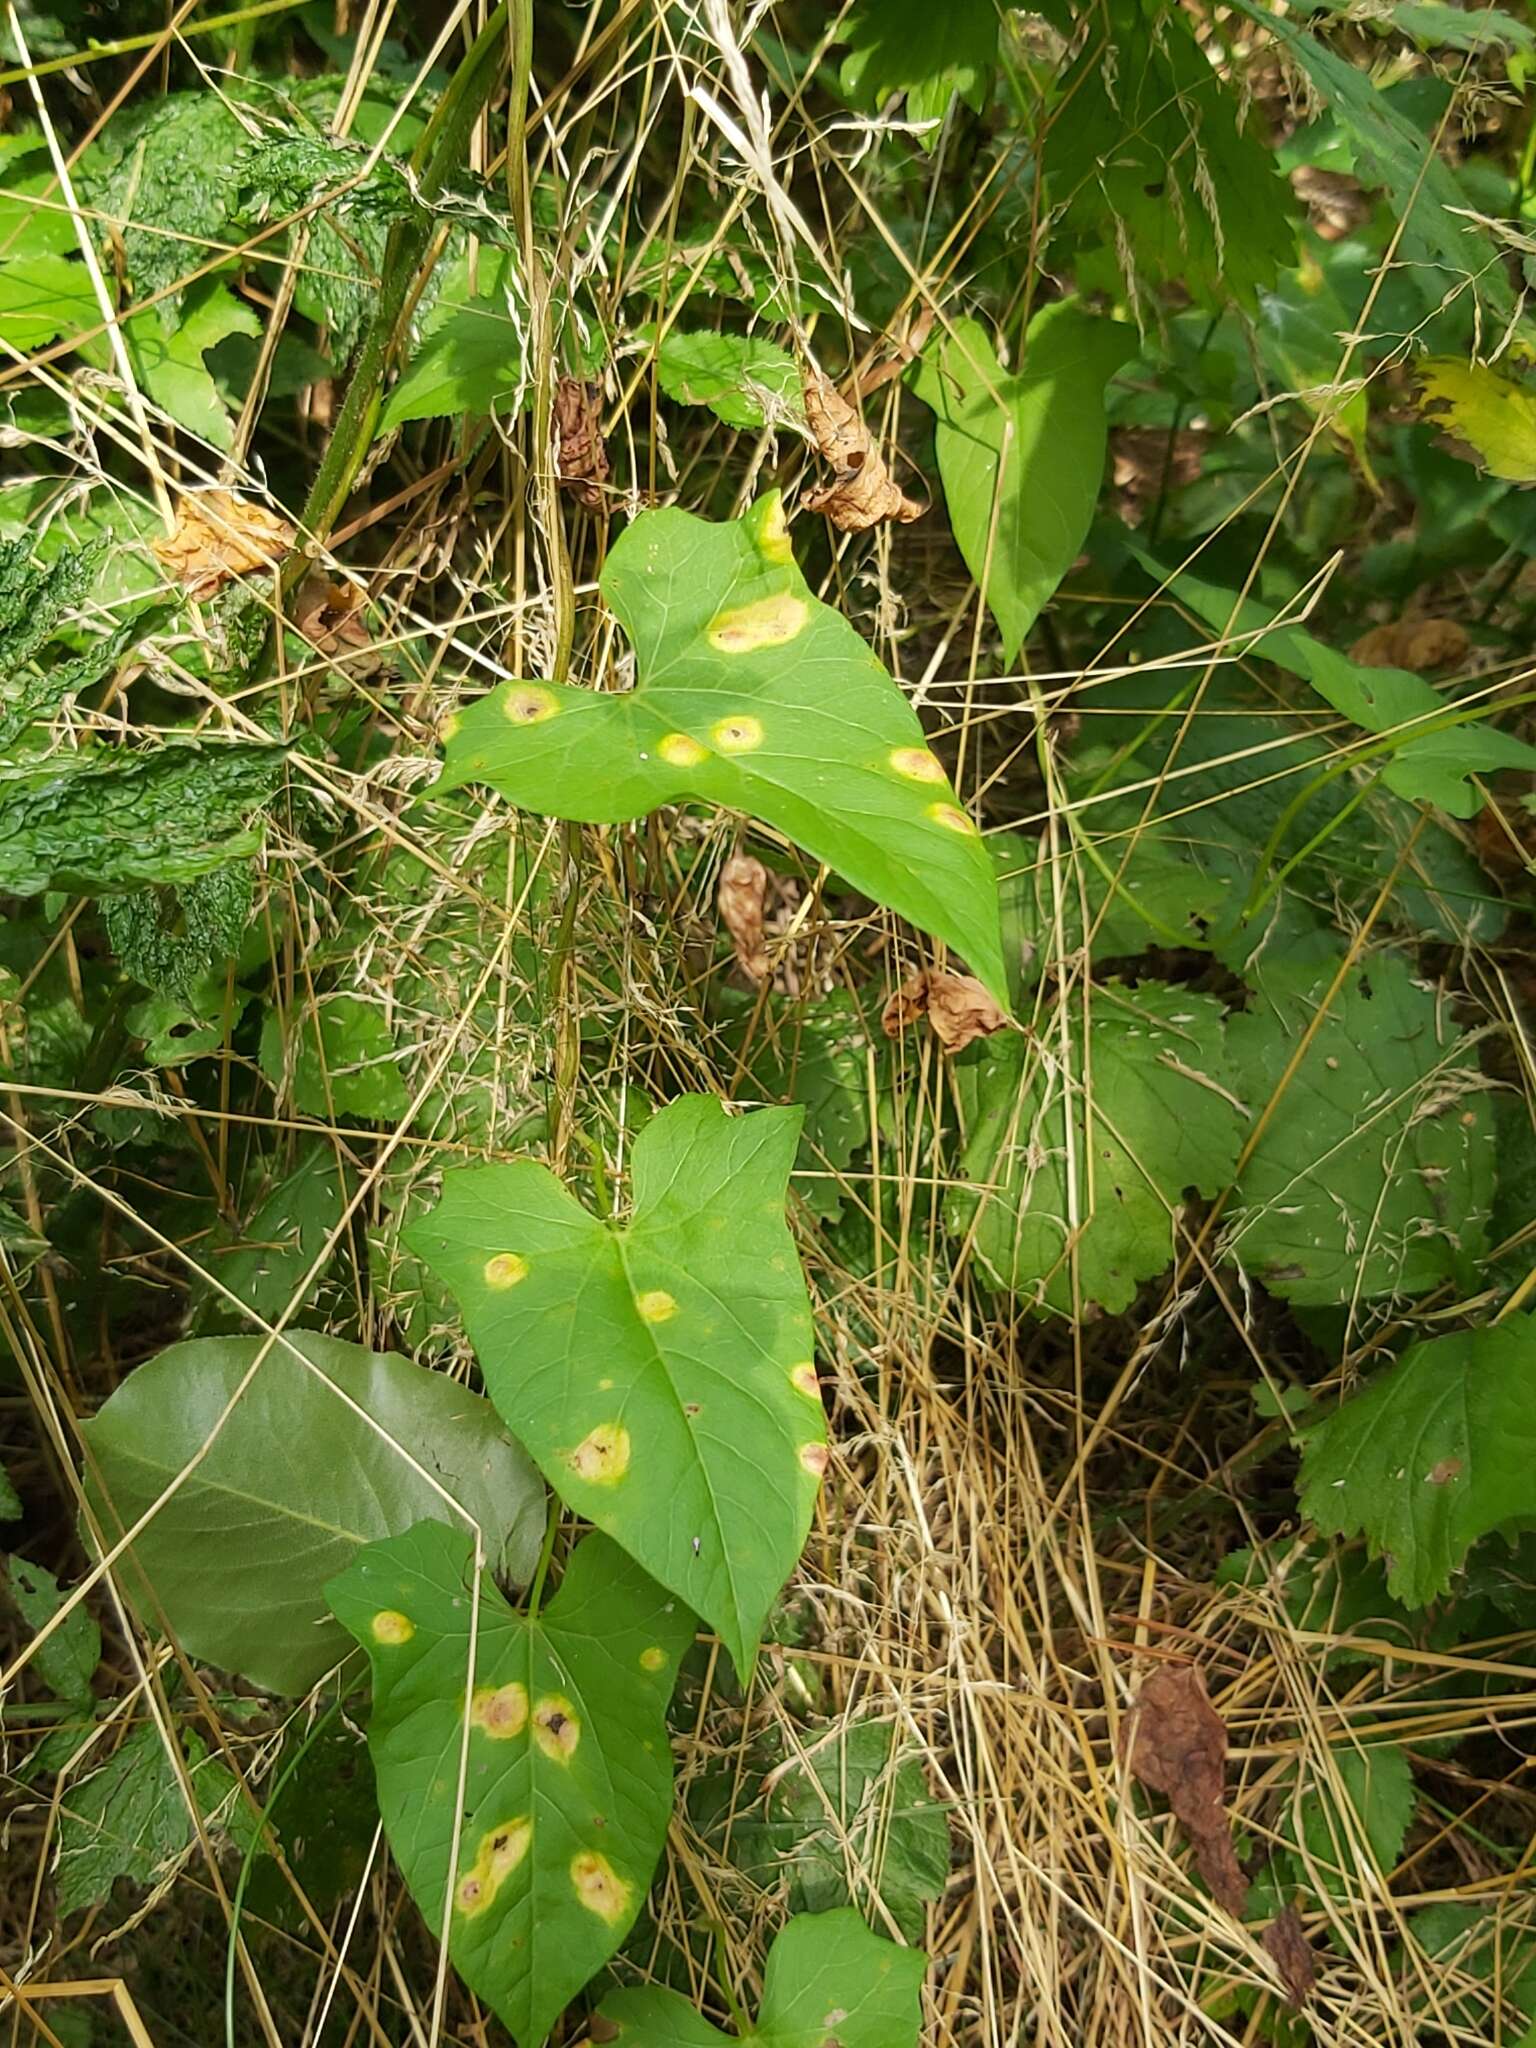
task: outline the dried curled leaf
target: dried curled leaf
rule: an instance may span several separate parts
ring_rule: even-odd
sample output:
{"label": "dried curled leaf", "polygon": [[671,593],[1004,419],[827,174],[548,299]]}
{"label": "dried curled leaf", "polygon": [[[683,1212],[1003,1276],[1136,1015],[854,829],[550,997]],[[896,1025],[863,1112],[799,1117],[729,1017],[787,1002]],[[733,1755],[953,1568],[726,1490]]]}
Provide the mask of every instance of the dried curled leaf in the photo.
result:
{"label": "dried curled leaf", "polygon": [[606,499],[603,488],[612,473],[601,428],[601,387],[573,377],[561,377],[554,393],[554,420],[556,432],[556,471],[560,482],[586,510],[600,511]]}
{"label": "dried curled leaf", "polygon": [[175,529],[169,537],[152,543],[153,551],[170,576],[183,585],[193,600],[208,599],[230,580],[258,570],[274,568],[291,549],[296,535],[292,526],[262,506],[218,488],[179,498]]}
{"label": "dried curled leaf", "polygon": [[1290,172],[1290,183],[1297,196],[1306,204],[1311,225],[1323,240],[1337,242],[1368,222],[1374,209],[1374,201],[1355,176],[1303,164]]}
{"label": "dried curled leaf", "polygon": [[1009,1017],[974,976],[927,968],[911,976],[888,1001],[882,1014],[882,1026],[887,1036],[894,1038],[925,1014],[945,1051],[957,1054],[971,1044],[1008,1027]]}
{"label": "dried curled leaf", "polygon": [[1144,1787],[1164,1795],[1193,1845],[1198,1868],[1218,1902],[1236,1916],[1242,1916],[1249,1888],[1237,1861],[1224,1802],[1227,1729],[1209,1700],[1201,1672],[1194,1666],[1169,1666],[1154,1671],[1141,1687],[1130,1723],[1129,1767]]}
{"label": "dried curled leaf", "polygon": [[909,524],[922,516],[928,508],[904,494],[892,479],[860,413],[843,398],[828,378],[809,366],[802,372],[806,417],[820,454],[835,472],[833,482],[807,493],[804,501],[808,509],[824,513],[840,531],[859,532],[890,519]]}
{"label": "dried curled leaf", "polygon": [[294,616],[298,631],[321,654],[336,657],[372,652],[372,641],[364,615],[365,597],[363,590],[352,583],[335,581],[323,571],[316,571],[307,578],[299,593]]}
{"label": "dried curled leaf", "polygon": [[722,922],[732,940],[737,963],[753,982],[762,982],[768,977],[770,966],[764,935],[764,915],[769,873],[761,861],[739,853],[726,862],[722,870],[717,895],[717,905]]}
{"label": "dried curled leaf", "polygon": [[1276,1964],[1285,1987],[1287,2002],[1293,2010],[1298,2009],[1316,1985],[1316,1973],[1314,1959],[1300,1920],[1294,1908],[1286,1907],[1264,1931],[1261,1943]]}
{"label": "dried curled leaf", "polygon": [[1441,618],[1403,619],[1371,629],[1352,645],[1349,658],[1366,667],[1397,667],[1421,674],[1434,669],[1462,666],[1472,646],[1467,632],[1457,621]]}

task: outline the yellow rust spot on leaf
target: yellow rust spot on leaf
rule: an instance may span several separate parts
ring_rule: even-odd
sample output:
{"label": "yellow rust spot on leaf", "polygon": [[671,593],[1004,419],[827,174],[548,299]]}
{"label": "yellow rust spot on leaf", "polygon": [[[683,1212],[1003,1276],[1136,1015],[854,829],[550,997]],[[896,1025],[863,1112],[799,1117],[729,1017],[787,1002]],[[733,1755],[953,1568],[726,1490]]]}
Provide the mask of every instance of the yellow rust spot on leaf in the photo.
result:
{"label": "yellow rust spot on leaf", "polygon": [[642,1669],[653,1673],[661,1670],[665,1667],[667,1660],[665,1651],[658,1646],[653,1645],[642,1651],[639,1660]]}
{"label": "yellow rust spot on leaf", "polygon": [[805,1471],[819,1480],[825,1474],[829,1460],[829,1449],[825,1443],[811,1442],[801,1446],[798,1454],[800,1463]]}
{"label": "yellow rust spot on leaf", "polygon": [[790,1378],[796,1389],[810,1399],[819,1399],[821,1386],[813,1363],[806,1361],[796,1365],[791,1369]]}
{"label": "yellow rust spot on leaf", "polygon": [[455,1888],[455,1905],[459,1913],[467,1918],[477,1917],[491,1905],[502,1883],[524,1859],[530,1846],[533,1826],[530,1816],[521,1816],[499,1824],[486,1832],[480,1839],[474,1864],[459,1880]]}
{"label": "yellow rust spot on leaf", "polygon": [[699,742],[687,734],[678,732],[665,735],[657,744],[657,752],[663,760],[674,767],[689,768],[697,766],[708,757],[708,750]]}
{"label": "yellow rust spot on leaf", "polygon": [[787,520],[784,512],[782,499],[776,491],[766,501],[759,529],[759,549],[764,558],[777,565],[787,564],[794,559]]}
{"label": "yellow rust spot on leaf", "polygon": [[521,1683],[512,1682],[497,1688],[480,1688],[473,1695],[470,1707],[470,1720],[473,1725],[494,1740],[508,1739],[518,1735],[526,1725],[529,1707],[527,1690]]}
{"label": "yellow rust spot on leaf", "polygon": [[559,709],[559,702],[553,691],[537,684],[519,683],[510,687],[502,701],[503,714],[510,722],[520,725],[531,725],[543,722],[556,715]]}
{"label": "yellow rust spot on leaf", "polygon": [[808,621],[808,608],[805,601],[788,592],[783,592],[717,615],[707,630],[709,642],[718,651],[728,654],[742,654],[783,645],[797,637]]}
{"label": "yellow rust spot on leaf", "polygon": [[761,722],[751,715],[739,713],[720,721],[712,728],[711,738],[722,752],[728,753],[752,751],[761,745],[764,736]]}
{"label": "yellow rust spot on leaf", "polygon": [[508,1252],[495,1255],[487,1261],[483,1273],[484,1283],[494,1290],[503,1291],[517,1285],[527,1277],[530,1268],[527,1260],[517,1254]]}
{"label": "yellow rust spot on leaf", "polygon": [[606,1858],[596,1851],[583,1851],[572,1858],[570,1876],[580,1903],[610,1925],[619,1925],[628,1914],[632,1888],[624,1879],[620,1878]]}
{"label": "yellow rust spot on leaf", "polygon": [[972,819],[962,810],[953,804],[938,802],[927,806],[926,815],[936,823],[951,831],[966,836],[974,836],[977,829]]}
{"label": "yellow rust spot on leaf", "polygon": [[947,783],[947,775],[940,761],[927,749],[920,747],[905,747],[894,749],[888,757],[890,765],[898,775],[916,782],[941,785]]}
{"label": "yellow rust spot on leaf", "polygon": [[632,1440],[626,1428],[618,1424],[603,1424],[594,1428],[568,1456],[567,1462],[577,1476],[592,1484],[613,1484],[622,1479],[629,1467]]}
{"label": "yellow rust spot on leaf", "polygon": [[371,1629],[375,1641],[386,1646],[400,1646],[409,1642],[415,1634],[415,1624],[408,1616],[397,1610],[384,1609],[377,1612],[372,1619]]}
{"label": "yellow rust spot on leaf", "polygon": [[568,1763],[580,1741],[581,1725],[569,1701],[561,1695],[547,1697],[539,1701],[533,1712],[534,1738],[543,1754],[552,1761],[562,1764]]}
{"label": "yellow rust spot on leaf", "polygon": [[459,729],[462,721],[459,713],[455,712],[450,714],[443,720],[439,729],[440,737],[445,744],[451,741]]}
{"label": "yellow rust spot on leaf", "polygon": [[657,1324],[670,1320],[677,1312],[676,1298],[664,1290],[654,1289],[643,1292],[636,1297],[636,1308],[642,1319],[650,1323]]}

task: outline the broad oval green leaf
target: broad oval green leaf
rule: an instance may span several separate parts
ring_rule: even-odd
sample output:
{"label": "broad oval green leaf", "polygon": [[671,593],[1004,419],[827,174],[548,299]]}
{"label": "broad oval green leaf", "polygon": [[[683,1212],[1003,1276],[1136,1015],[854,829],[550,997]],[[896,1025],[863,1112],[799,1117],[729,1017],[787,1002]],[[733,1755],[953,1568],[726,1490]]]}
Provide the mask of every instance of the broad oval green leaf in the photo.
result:
{"label": "broad oval green leaf", "polygon": [[109,1535],[132,1526],[207,1443],[208,1449],[128,1553],[186,1651],[278,1693],[302,1694],[346,1653],[347,1637],[328,1617],[324,1586],[365,1543],[409,1528],[424,1516],[452,1513],[427,1473],[479,1524],[494,1570],[520,1582],[529,1578],[542,1536],[545,1497],[537,1476],[484,1399],[395,1355],[374,1353],[318,1334],[294,1332],[274,1344],[226,1421],[220,1419],[263,1346],[258,1338],[206,1338],[175,1345],[136,1368],[85,1427],[88,1496]]}
{"label": "broad oval green leaf", "polygon": [[[1308,1306],[1423,1292],[1480,1257],[1493,1190],[1494,1144],[1488,1088],[1475,1056],[1433,991],[1416,982],[1406,961],[1385,955],[1347,978],[1243,1165],[1227,1220],[1225,1249],[1273,1293]],[[1265,971],[1252,1009],[1229,1024],[1228,1043],[1235,1085],[1256,1118],[1265,1111],[1333,978],[1304,967]]]}
{"label": "broad oval green leaf", "polygon": [[738,521],[714,524],[673,508],[642,514],[611,549],[599,587],[635,645],[640,680],[634,690],[612,693],[530,682],[506,683],[462,713],[450,728],[441,790],[483,780],[522,808],[587,822],[615,823],[643,816],[661,804],[697,798],[750,813],[776,827],[854,886],[955,948],[999,1001],[1006,1004],[995,885],[984,847],[902,693],[846,619],[814,596],[795,562],[777,493],[772,493]]}
{"label": "broad oval green leaf", "polygon": [[1446,1591],[1473,1542],[1504,1524],[1536,1518],[1536,1318],[1520,1314],[1488,1329],[1452,1333],[1408,1348],[1402,1358],[1309,1434],[1300,1479],[1302,1508],[1324,1534],[1366,1534],[1372,1556],[1386,1557],[1388,1590],[1411,1606],[1422,1606]]}
{"label": "broad oval green leaf", "polygon": [[1160,1273],[1175,1255],[1177,1214],[1189,1187],[1210,1197],[1226,1185],[1237,1160],[1245,1123],[1226,1072],[1221,1007],[1210,998],[1148,981],[1131,989],[1112,981],[1095,987],[1088,1010],[1075,998],[1065,1021],[1048,1016],[1029,1037],[1011,1034],[990,1040],[976,1065],[956,1068],[955,1081],[966,1116],[965,1187],[950,1196],[946,1219],[956,1235],[969,1232],[984,1277],[1039,1306],[1074,1314],[1089,1302],[1115,1313],[1130,1304],[1139,1283]]}
{"label": "broad oval green leaf", "polygon": [[668,332],[656,347],[655,362],[657,378],[669,398],[684,404],[708,406],[725,425],[740,428],[752,428],[786,421],[803,425],[804,409],[799,371],[793,357],[781,347],[761,337],[705,330]]}
{"label": "broad oval green leaf", "polygon": [[714,1097],[690,1096],[671,1104],[644,1127],[633,1148],[633,1217],[624,1228],[591,1215],[544,1165],[530,1159],[448,1173],[440,1206],[404,1234],[407,1245],[442,1277],[460,1304],[492,1400],[563,1499],[617,1542],[718,1631],[743,1675],[751,1670],[761,1625],[804,1544],[826,1455],[826,1430],[813,1367],[811,1311],[784,1209],[802,1112],[775,1108],[733,1118]]}
{"label": "broad oval green leaf", "polygon": [[[921,2018],[921,1987],[928,1960],[924,1952],[876,1937],[853,1909],[793,1918],[776,1938],[768,1959],[759,2019],[746,2038],[767,2048],[917,2048]],[[616,2031],[602,2037],[625,2048],[714,2048],[733,2039],[709,2023],[676,1993],[656,1986],[617,1992],[603,2002],[600,2015]]]}
{"label": "broad oval green leaf", "polygon": [[1136,348],[1135,329],[1083,313],[1063,300],[1044,308],[1029,325],[1023,371],[1003,369],[985,329],[975,319],[960,318],[919,367],[913,391],[936,414],[935,446],[954,538],[1001,631],[1005,658],[1013,661],[1035,621],[1083,547],[1103,478],[1107,436],[1104,385]]}
{"label": "broad oval green leaf", "polygon": [[[672,1765],[665,1714],[680,1659],[693,1637],[693,1618],[603,1536],[590,1535],[573,1552],[555,1597],[534,1621],[512,1612],[487,1575],[472,1602],[472,1545],[467,1534],[427,1520],[404,1535],[368,1546],[327,1590],[335,1613],[369,1653],[374,1674],[369,1738],[384,1826],[394,1855],[434,1935],[443,1927],[453,1869],[448,1944],[452,1964],[526,2048],[539,2048],[563,2007],[618,1946],[642,1904],[665,1839],[672,1798]],[[464,1773],[457,1861],[451,1865],[462,1760]]]}

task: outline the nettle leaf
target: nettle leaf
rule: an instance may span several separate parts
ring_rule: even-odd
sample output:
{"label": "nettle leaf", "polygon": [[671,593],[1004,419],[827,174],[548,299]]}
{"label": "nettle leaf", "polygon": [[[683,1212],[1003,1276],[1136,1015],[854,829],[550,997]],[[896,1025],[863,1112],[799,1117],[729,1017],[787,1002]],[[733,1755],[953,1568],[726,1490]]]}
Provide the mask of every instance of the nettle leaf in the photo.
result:
{"label": "nettle leaf", "polygon": [[679,403],[708,406],[726,426],[752,429],[787,420],[802,425],[805,417],[799,369],[787,351],[764,338],[702,330],[683,333],[673,329],[655,349],[656,376],[667,396]]}
{"label": "nettle leaf", "polygon": [[[665,1839],[672,1799],[672,1765],[665,1714],[680,1658],[693,1639],[692,1617],[603,1536],[590,1535],[573,1552],[555,1597],[533,1621],[511,1611],[488,1575],[481,1578],[477,1612],[472,1601],[472,1546],[467,1535],[427,1520],[402,1536],[369,1546],[327,1590],[335,1613],[369,1653],[374,1675],[368,1738],[390,1847],[431,1930],[440,1932],[453,1888],[448,1945],[453,1966],[526,2048],[538,2048],[568,2001],[616,1949],[639,1912]],[[457,1863],[450,1866],[467,1707],[469,1729]]]}
{"label": "nettle leaf", "polygon": [[474,269],[467,254],[454,265],[423,325],[421,344],[387,396],[378,421],[381,433],[414,420],[465,415],[484,417],[521,407],[530,389],[524,374],[524,341],[529,315],[511,255],[480,249]]}
{"label": "nettle leaf", "polygon": [[[834,2039],[840,2048],[917,2048],[921,2019],[921,1988],[928,1960],[922,1950],[902,1947],[873,1935],[856,1912],[844,1909],[794,1918],[777,1936],[767,1961],[759,2019],[746,2037],[765,2048],[825,2048]],[[706,2021],[674,1991],[650,1987],[613,1993],[600,2007],[601,2016],[615,2031],[603,2038],[627,2048],[714,2048],[732,2039]]]}
{"label": "nettle leaf", "polygon": [[313,1005],[301,1005],[286,1016],[270,1009],[263,1024],[259,1055],[262,1072],[278,1088],[285,1088],[295,1107],[305,1114],[329,1120],[338,1115],[397,1122],[411,1107],[393,1035],[381,1005],[344,992],[321,995]]}
{"label": "nettle leaf", "polygon": [[1006,1002],[995,885],[986,853],[906,699],[846,619],[816,598],[795,563],[778,495],[770,492],[742,520],[715,524],[671,508],[641,514],[608,554],[599,587],[635,645],[640,681],[630,692],[608,693],[530,682],[510,682],[464,711],[450,731],[441,790],[484,780],[519,807],[593,823],[617,823],[645,815],[662,803],[697,798],[750,813],[781,830],[856,887],[957,949],[999,1002]]}
{"label": "nettle leaf", "polygon": [[[63,1623],[40,1644],[32,1663],[48,1688],[60,1701],[88,1702],[92,1695],[91,1682],[101,1658],[101,1633],[95,1619],[83,1605],[77,1605]],[[35,1636],[53,1619],[65,1597],[53,1575],[45,1567],[15,1555],[8,1562],[6,1576],[9,1592],[20,1614]]]}
{"label": "nettle leaf", "polygon": [[[1163,1271],[1175,1252],[1177,1217],[1189,1188],[1211,1197],[1226,1185],[1235,1166],[1246,1122],[1229,1089],[1221,1006],[1210,998],[1149,981],[1131,989],[1113,981],[1094,987],[1086,1019],[1081,998],[1072,998],[1065,1020],[1048,1014],[1029,1035],[1006,1033],[988,1041],[975,1065],[955,1068],[967,1142],[962,1163],[967,1185],[948,1196],[945,1217],[952,1234],[969,1235],[982,1277],[1038,1306],[1071,1313],[1092,1302],[1113,1313],[1130,1305],[1139,1283]],[[1069,1256],[1075,1242],[1077,1288]]]}
{"label": "nettle leaf", "polygon": [[1237,91],[1222,81],[1183,13],[1163,0],[1112,0],[1103,16],[1095,14],[1081,54],[1061,82],[1060,115],[1049,131],[1044,158],[1053,197],[1065,206],[1064,225],[1110,250],[1134,297],[1140,284],[1173,279],[1210,304],[1234,299],[1251,309],[1257,288],[1269,286],[1296,255],[1295,203],[1270,149],[1241,118]]}
{"label": "nettle leaf", "polygon": [[254,309],[237,298],[221,280],[210,277],[187,291],[180,323],[168,335],[159,321],[157,307],[134,316],[126,324],[129,346],[148,394],[177,423],[215,448],[227,451],[233,444],[233,422],[204,361],[205,353],[232,335],[257,336],[263,330]]}
{"label": "nettle leaf", "polygon": [[[1421,1293],[1481,1256],[1493,1191],[1494,1141],[1487,1086],[1467,1037],[1446,1017],[1434,991],[1415,982],[1405,960],[1384,955],[1346,979],[1243,1168],[1228,1219],[1226,1249],[1274,1294],[1307,1305]],[[1230,1022],[1227,1043],[1235,1085],[1255,1118],[1264,1112],[1333,978],[1301,967],[1266,970],[1253,1009]]]}
{"label": "nettle leaf", "polygon": [[1057,301],[1038,312],[1027,331],[1022,372],[1004,371],[984,327],[976,320],[961,317],[922,360],[912,390],[936,415],[935,444],[949,515],[957,543],[1001,630],[1005,659],[1014,659],[1036,619],[1083,547],[1102,482],[1107,438],[1104,385],[1138,346],[1134,328],[1085,314],[1069,301]]}
{"label": "nettle leaf", "polygon": [[1294,1795],[1281,1829],[1283,1837],[1306,1851],[1308,1873],[1328,1895],[1340,1899],[1357,1896],[1362,1860],[1380,1877],[1389,1877],[1398,1864],[1418,1800],[1409,1759],[1395,1743],[1380,1743],[1362,1748],[1341,1748],[1331,1756],[1328,1769],[1314,1768],[1298,1797]]}
{"label": "nettle leaf", "polygon": [[1469,818],[1482,808],[1484,795],[1469,782],[1470,775],[1506,768],[1536,768],[1536,748],[1493,727],[1485,717],[1414,735],[1412,727],[1427,720],[1442,720],[1457,708],[1430,684],[1406,670],[1361,666],[1330,648],[1299,626],[1272,627],[1273,615],[1262,606],[1184,572],[1167,576],[1134,540],[1129,549],[1155,579],[1198,614],[1217,634],[1242,636],[1245,655],[1272,661],[1308,682],[1329,705],[1368,731],[1380,734],[1407,732],[1383,767],[1382,781],[1403,798],[1435,803],[1456,817]]}
{"label": "nettle leaf", "polygon": [[804,1544],[828,1452],[814,1365],[810,1307],[783,1209],[801,1121],[798,1110],[772,1109],[732,1118],[714,1097],[690,1096],[668,1105],[643,1128],[633,1147],[633,1217],[623,1229],[589,1214],[545,1165],[529,1160],[447,1173],[440,1206],[404,1233],[404,1242],[441,1276],[458,1300],[492,1400],[560,1495],[716,1628],[743,1676],[751,1671],[763,1622]]}
{"label": "nettle leaf", "polygon": [[[194,1828],[184,1791],[158,1729],[150,1722],[130,1733],[109,1761],[79,1784],[71,1783],[60,1798],[59,1845],[54,1881],[54,1905],[60,1916],[107,1900],[115,1881],[122,1876],[143,1887],[157,1881],[192,1843]],[[253,1822],[232,1772],[190,1730],[181,1736],[184,1765],[205,1826],[225,1831],[243,1846],[250,1841]]]}
{"label": "nettle leaf", "polygon": [[1366,1534],[1372,1556],[1386,1557],[1388,1590],[1411,1606],[1422,1606],[1446,1592],[1472,1544],[1500,1526],[1536,1517],[1536,1319],[1517,1314],[1490,1328],[1448,1334],[1410,1347],[1400,1360],[1309,1433],[1301,1474],[1301,1506],[1323,1534]]}
{"label": "nettle leaf", "polygon": [[102,895],[155,883],[182,883],[259,850],[262,839],[256,814],[281,780],[286,748],[239,742],[205,746],[172,743],[143,754],[123,748],[90,749],[0,769],[0,894],[37,895],[53,889]]}
{"label": "nettle leaf", "polygon": [[[938,7],[925,0],[856,0],[843,24],[839,38],[849,46],[839,74],[842,92],[852,105],[878,111],[892,95],[905,94],[907,117],[914,122],[938,122],[956,95],[978,112],[983,109],[987,82],[997,59],[999,15],[995,0],[948,0]],[[930,150],[937,142],[937,129],[918,138]]]}
{"label": "nettle leaf", "polygon": [[1446,358],[1429,358],[1416,365],[1420,407],[1428,419],[1470,450],[1485,471],[1495,477],[1523,484],[1536,482],[1536,387],[1501,374],[1485,365]]}
{"label": "nettle leaf", "polygon": [[108,898],[102,909],[109,940],[126,973],[152,992],[168,995],[190,1005],[210,969],[235,957],[253,905],[254,874],[249,862],[232,862],[177,886],[139,891]]}
{"label": "nettle leaf", "polygon": [[261,1338],[204,1338],[172,1346],[136,1368],[84,1428],[94,1466],[86,1485],[108,1533],[133,1525],[190,1462],[210,1446],[128,1552],[186,1651],[278,1693],[303,1694],[347,1652],[346,1635],[328,1620],[323,1586],[365,1543],[407,1529],[424,1516],[450,1514],[444,1491],[479,1523],[493,1570],[522,1581],[531,1574],[544,1522],[544,1492],[522,1451],[502,1431],[489,1404],[439,1374],[317,1334],[297,1331],[276,1342],[227,1419],[223,1415],[262,1347]]}

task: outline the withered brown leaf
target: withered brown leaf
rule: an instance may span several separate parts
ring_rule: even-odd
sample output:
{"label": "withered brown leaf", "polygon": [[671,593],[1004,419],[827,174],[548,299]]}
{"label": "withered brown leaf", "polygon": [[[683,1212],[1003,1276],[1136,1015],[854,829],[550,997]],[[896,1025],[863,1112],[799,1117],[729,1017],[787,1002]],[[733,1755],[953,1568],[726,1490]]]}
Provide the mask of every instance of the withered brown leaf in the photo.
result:
{"label": "withered brown leaf", "polygon": [[1275,1962],[1285,1986],[1287,2002],[1293,2010],[1298,2009],[1316,1985],[1316,1972],[1314,1959],[1299,1917],[1293,1908],[1287,1906],[1264,1931],[1261,1943]]}
{"label": "withered brown leaf", "polygon": [[295,607],[294,618],[299,632],[322,654],[336,656],[373,649],[364,613],[365,595],[359,587],[349,582],[335,581],[323,571],[316,570],[302,584]]}
{"label": "withered brown leaf", "polygon": [[882,1027],[888,1037],[894,1038],[924,1014],[946,1052],[957,1053],[978,1039],[1008,1028],[1010,1021],[979,981],[972,976],[940,970],[924,969],[910,977],[889,999],[882,1014]]}
{"label": "withered brown leaf", "polygon": [[821,372],[807,365],[801,373],[807,422],[821,455],[833,469],[834,480],[807,493],[803,502],[810,510],[824,513],[840,531],[860,532],[889,519],[908,524],[924,515],[928,507],[906,495],[893,481],[859,411],[847,401]]}
{"label": "withered brown leaf", "polygon": [[553,412],[556,435],[556,473],[559,481],[586,510],[601,510],[605,501],[604,486],[612,473],[601,428],[601,386],[568,376],[560,378],[554,394]]}
{"label": "withered brown leaf", "polygon": [[296,535],[293,527],[261,505],[219,488],[180,497],[176,507],[176,525],[171,535],[152,543],[153,552],[167,571],[196,601],[210,598],[228,581],[260,569],[271,570],[290,551]]}
{"label": "withered brown leaf", "polygon": [[1369,630],[1350,647],[1350,658],[1361,665],[1399,667],[1416,673],[1463,664],[1470,651],[1470,637],[1456,620],[1441,618],[1401,619]]}
{"label": "withered brown leaf", "polygon": [[765,981],[771,969],[764,936],[764,915],[769,875],[763,863],[751,856],[736,854],[723,865],[717,892],[717,906],[721,920],[732,940],[736,959],[743,971],[755,982]]}
{"label": "withered brown leaf", "polygon": [[1142,1685],[1129,1721],[1129,1761],[1132,1772],[1144,1786],[1165,1796],[1194,1848],[1198,1868],[1219,1904],[1238,1917],[1246,1905],[1248,1886],[1236,1858],[1225,1802],[1226,1727],[1209,1700],[1201,1671],[1190,1665],[1168,1665],[1155,1670]]}

